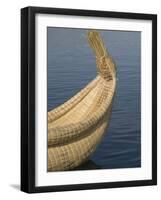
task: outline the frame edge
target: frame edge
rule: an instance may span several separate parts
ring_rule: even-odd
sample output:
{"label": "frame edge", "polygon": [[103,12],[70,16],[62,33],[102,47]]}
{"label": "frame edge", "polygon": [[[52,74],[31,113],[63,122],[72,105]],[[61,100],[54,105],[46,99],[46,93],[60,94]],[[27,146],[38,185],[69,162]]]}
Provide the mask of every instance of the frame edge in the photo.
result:
{"label": "frame edge", "polygon": [[35,182],[35,149],[34,151],[35,141],[35,44],[32,42],[35,41],[35,36],[34,25],[35,27],[34,18],[34,13],[32,7],[21,8],[21,157],[21,182],[20,187],[21,191],[25,192],[30,193],[34,192]]}
{"label": "frame edge", "polygon": [[24,8],[22,9],[21,10],[21,191],[28,192],[29,188],[28,171],[28,126],[28,77],[29,79],[28,74],[28,8]]}

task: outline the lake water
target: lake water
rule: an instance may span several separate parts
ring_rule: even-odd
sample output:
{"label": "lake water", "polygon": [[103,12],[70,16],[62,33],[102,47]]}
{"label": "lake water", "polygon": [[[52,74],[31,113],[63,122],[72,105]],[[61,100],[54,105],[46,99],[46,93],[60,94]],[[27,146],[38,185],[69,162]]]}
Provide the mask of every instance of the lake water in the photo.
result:
{"label": "lake water", "polygon": [[[100,31],[102,37],[106,46],[116,63],[117,67],[117,89],[114,101],[110,123],[107,133],[98,147],[87,163],[79,167],[79,169],[94,169],[98,168],[105,169],[122,168],[141,167],[141,85],[140,81],[141,75],[141,32],[110,31]],[[48,106],[48,111],[58,106],[63,103],[74,95],[88,83],[96,77],[96,69],[95,58],[93,52],[89,46],[86,37],[86,30],[80,29],[48,28]]]}

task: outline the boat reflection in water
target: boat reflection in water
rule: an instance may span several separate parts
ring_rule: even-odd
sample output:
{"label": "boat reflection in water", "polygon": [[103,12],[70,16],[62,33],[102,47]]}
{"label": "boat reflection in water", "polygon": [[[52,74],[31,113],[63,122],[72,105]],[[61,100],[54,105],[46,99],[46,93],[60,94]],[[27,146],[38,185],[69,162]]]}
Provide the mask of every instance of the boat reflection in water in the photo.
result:
{"label": "boat reflection in water", "polygon": [[93,168],[93,170],[97,169],[101,169],[101,166],[100,166],[93,161],[91,160],[87,160],[86,162],[75,168],[72,170],[92,170]]}

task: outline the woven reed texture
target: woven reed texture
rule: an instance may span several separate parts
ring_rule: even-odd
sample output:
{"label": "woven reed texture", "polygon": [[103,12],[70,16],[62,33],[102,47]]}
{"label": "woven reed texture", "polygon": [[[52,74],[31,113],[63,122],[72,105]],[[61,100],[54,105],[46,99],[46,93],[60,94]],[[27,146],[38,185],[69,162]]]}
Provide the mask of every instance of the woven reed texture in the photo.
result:
{"label": "woven reed texture", "polygon": [[111,57],[108,52],[107,52],[99,33],[96,31],[88,31],[88,40],[90,45],[93,49],[96,56],[96,63],[98,71],[98,74],[94,80],[89,83],[86,87],[65,103],[49,112],[48,113],[48,171],[59,171],[72,169],[78,166],[89,158],[92,152],[93,153],[97,146],[100,142],[104,134],[109,123],[110,114],[114,96],[116,84],[116,74],[115,65]]}

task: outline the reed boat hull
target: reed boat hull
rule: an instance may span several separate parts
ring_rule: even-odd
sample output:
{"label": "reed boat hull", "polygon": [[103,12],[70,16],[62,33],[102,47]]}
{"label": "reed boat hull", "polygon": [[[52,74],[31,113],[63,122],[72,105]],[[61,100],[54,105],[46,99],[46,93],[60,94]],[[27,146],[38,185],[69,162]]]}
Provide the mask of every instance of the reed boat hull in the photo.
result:
{"label": "reed boat hull", "polygon": [[116,86],[116,78],[115,67],[112,59],[106,50],[101,39],[100,35],[94,31],[90,31],[88,36],[89,42],[94,51],[96,55],[96,62],[98,70],[98,74],[94,80],[90,82],[87,86],[69,100],[63,104],[56,108],[48,112],[48,171],[60,171],[69,170],[73,169],[81,164],[86,161],[89,157],[95,150],[102,139],[104,135],[109,124],[110,117]]}

